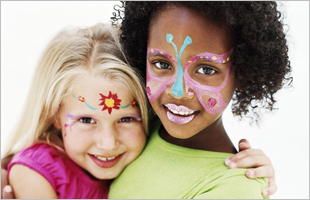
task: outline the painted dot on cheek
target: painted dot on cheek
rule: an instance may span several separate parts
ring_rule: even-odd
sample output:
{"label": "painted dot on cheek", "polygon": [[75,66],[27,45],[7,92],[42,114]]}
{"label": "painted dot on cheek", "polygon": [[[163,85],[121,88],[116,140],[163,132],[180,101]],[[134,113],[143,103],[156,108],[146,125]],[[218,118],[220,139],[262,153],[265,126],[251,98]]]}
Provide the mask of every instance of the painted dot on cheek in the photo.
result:
{"label": "painted dot on cheek", "polygon": [[213,108],[216,104],[217,103],[216,99],[212,98],[209,98],[207,104],[207,105],[209,108]]}
{"label": "painted dot on cheek", "polygon": [[150,95],[151,95],[151,91],[150,87],[147,87],[147,94]]}

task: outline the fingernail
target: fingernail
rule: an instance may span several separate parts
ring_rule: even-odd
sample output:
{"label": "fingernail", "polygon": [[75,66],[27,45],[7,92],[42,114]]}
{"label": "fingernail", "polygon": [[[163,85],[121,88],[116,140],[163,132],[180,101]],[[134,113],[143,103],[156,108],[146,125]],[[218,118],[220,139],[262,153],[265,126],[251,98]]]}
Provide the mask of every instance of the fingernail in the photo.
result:
{"label": "fingernail", "polygon": [[9,193],[13,192],[12,191],[12,190],[11,186],[7,185],[2,189],[6,192]]}
{"label": "fingernail", "polygon": [[231,163],[231,160],[230,157],[225,160],[225,163],[228,167],[229,163]]}
{"label": "fingernail", "polygon": [[263,191],[263,196],[267,196],[268,195],[268,191],[266,190]]}
{"label": "fingernail", "polygon": [[237,166],[237,164],[233,162],[231,162],[229,166],[231,169],[238,167]]}
{"label": "fingernail", "polygon": [[246,173],[249,178],[253,178],[254,176],[254,171],[252,170],[247,170]]}
{"label": "fingernail", "polygon": [[239,145],[244,145],[244,146],[248,144],[244,142],[240,142]]}

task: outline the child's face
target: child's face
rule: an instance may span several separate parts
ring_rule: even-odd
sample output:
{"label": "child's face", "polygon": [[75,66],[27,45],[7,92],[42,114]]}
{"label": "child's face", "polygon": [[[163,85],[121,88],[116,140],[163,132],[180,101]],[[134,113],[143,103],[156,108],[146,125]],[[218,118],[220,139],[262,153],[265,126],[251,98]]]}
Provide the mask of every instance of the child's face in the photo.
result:
{"label": "child's face", "polygon": [[115,82],[99,78],[89,77],[82,80],[80,85],[74,84],[74,92],[65,99],[60,112],[60,120],[55,123],[57,127],[62,129],[63,140],[65,149],[69,157],[77,164],[86,170],[95,177],[99,179],[111,179],[117,177],[126,166],[136,158],[142,151],[145,144],[146,138],[139,109],[130,93],[115,84]]}
{"label": "child's face", "polygon": [[189,138],[204,130],[221,116],[232,96],[235,88],[235,83],[234,72],[231,68],[231,64],[232,42],[229,36],[229,31],[225,28],[220,28],[214,24],[206,20],[194,11],[184,8],[173,8],[168,11],[166,9],[157,15],[150,25],[148,43],[147,66],[147,94],[153,108],[161,120],[165,128],[170,135],[176,138]]}

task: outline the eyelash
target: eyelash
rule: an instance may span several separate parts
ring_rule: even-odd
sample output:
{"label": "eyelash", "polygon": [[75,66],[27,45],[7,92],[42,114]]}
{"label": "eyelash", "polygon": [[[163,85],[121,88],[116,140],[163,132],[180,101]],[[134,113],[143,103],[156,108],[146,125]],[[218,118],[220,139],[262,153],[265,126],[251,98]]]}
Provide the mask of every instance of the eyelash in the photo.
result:
{"label": "eyelash", "polygon": [[[95,124],[96,122],[93,118],[87,117],[82,117],[84,118],[80,118],[78,121],[84,124]],[[87,122],[83,121],[86,120],[87,120]],[[90,123],[89,121],[90,119]]]}
{"label": "eyelash", "polygon": [[[167,63],[169,62],[158,61],[155,61],[151,64],[154,64],[156,68],[161,69],[167,69],[171,70],[171,64]],[[166,68],[162,68],[156,65],[159,64],[163,64],[170,65]]]}
{"label": "eyelash", "polygon": [[[127,117],[123,117],[117,122],[122,123],[129,123],[133,121],[141,121],[141,118]],[[130,120],[128,121],[123,121],[127,119],[128,119]]]}
{"label": "eyelash", "polygon": [[[198,73],[204,75],[212,75],[218,72],[216,71],[218,70],[216,70],[209,66],[205,66],[201,67],[195,71]],[[198,71],[200,70],[204,70],[202,69],[212,70],[212,72],[210,73],[204,73]]]}
{"label": "eyelash", "polygon": [[[216,71],[218,70],[212,69],[214,68],[207,66],[203,66],[205,67],[201,67],[197,70],[195,71],[198,73],[204,75],[212,75],[218,72]],[[168,63],[163,61],[155,61],[151,64],[154,64],[157,69],[161,69],[164,70],[166,69],[171,70],[171,64]],[[201,69],[203,70],[204,69],[212,70],[212,72],[210,73],[202,73],[198,71]],[[159,64],[163,64],[170,65],[166,68],[162,68],[157,65]]]}

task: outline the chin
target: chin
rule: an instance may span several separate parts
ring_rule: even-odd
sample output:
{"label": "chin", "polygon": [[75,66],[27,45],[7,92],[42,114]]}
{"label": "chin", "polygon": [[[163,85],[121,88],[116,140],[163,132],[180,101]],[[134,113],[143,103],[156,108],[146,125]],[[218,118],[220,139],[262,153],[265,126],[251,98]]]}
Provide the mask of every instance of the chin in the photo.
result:
{"label": "chin", "polygon": [[[175,138],[182,139],[187,139],[192,137],[198,133],[196,131],[192,129],[193,130],[189,130],[183,126],[178,125],[178,128],[171,126],[165,126],[163,123],[163,127],[164,126],[166,130],[169,135]],[[191,124],[189,127],[193,127]]]}
{"label": "chin", "polygon": [[116,178],[118,175],[118,173],[114,173],[110,174],[106,172],[101,174],[97,176],[96,177],[96,178],[102,180],[106,180],[107,178],[107,180]]}

